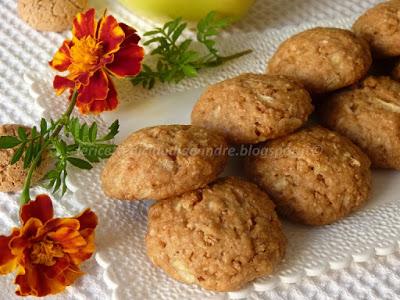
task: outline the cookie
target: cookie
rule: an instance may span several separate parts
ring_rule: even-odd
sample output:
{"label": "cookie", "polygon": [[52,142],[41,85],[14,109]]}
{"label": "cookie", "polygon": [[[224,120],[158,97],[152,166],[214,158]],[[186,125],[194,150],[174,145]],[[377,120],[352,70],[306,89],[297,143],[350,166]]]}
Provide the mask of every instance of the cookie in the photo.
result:
{"label": "cookie", "polygon": [[342,29],[332,28],[325,28],[319,27],[302,32],[288,39],[280,45],[278,49],[269,62],[267,69],[268,74],[278,74],[290,76],[304,84],[309,91],[317,94],[329,92],[345,87],[357,82],[365,76],[372,63],[371,53],[368,44],[363,40],[356,37],[351,31]]}
{"label": "cookie", "polygon": [[223,170],[227,162],[227,144],[224,137],[199,127],[184,125],[165,125],[145,128],[134,133],[121,144],[107,162],[101,177],[103,190],[109,197],[126,200],[135,200],[150,199],[159,200],[180,195],[184,193],[204,186],[215,179]]}
{"label": "cookie", "polygon": [[393,70],[392,68],[391,74],[392,78],[398,81],[400,81],[400,60],[397,60],[394,65]]}
{"label": "cookie", "polygon": [[329,100],[320,107],[319,112],[322,122],[328,127],[348,137],[364,151],[371,159],[373,166],[383,168],[395,169],[400,170],[400,83],[387,77],[375,77],[371,76],[353,88],[340,92],[331,96]]}
{"label": "cookie", "polygon": [[[15,153],[18,148],[13,148],[11,149],[0,149],[0,192],[16,192],[20,191],[23,187],[27,172],[24,168],[22,159],[15,164],[11,165],[11,160]],[[47,171],[51,161],[49,155],[44,155],[41,163],[34,173],[32,179],[32,185],[36,184],[39,181],[43,178]],[[16,124],[6,124],[4,125],[0,125],[0,136],[17,136],[18,128],[23,128],[28,135],[31,131],[31,129],[25,126],[20,125]]]}
{"label": "cookie", "polygon": [[381,3],[370,9],[357,19],[353,26],[353,30],[356,35],[366,40],[371,46],[372,52],[379,57],[391,57],[400,55],[400,29],[399,25],[400,7],[400,0],[394,0]]}
{"label": "cookie", "polygon": [[233,143],[249,143],[253,144],[286,135],[296,130],[304,124],[313,110],[309,93],[299,84],[288,77],[249,73],[232,78],[210,86],[202,96],[195,106],[192,112],[192,124],[216,131],[225,136]]}
{"label": "cookie", "polygon": [[174,279],[189,284],[196,284],[208,290],[217,291],[230,291],[240,289],[247,283],[258,277],[271,274],[284,257],[287,241],[282,231],[280,222],[275,212],[274,205],[267,195],[255,185],[240,179],[231,177],[218,180],[206,187],[166,201],[158,202],[150,208],[148,230],[146,238],[147,253],[153,264],[161,268]]}
{"label": "cookie", "polygon": [[73,19],[76,15],[86,9],[88,1],[86,0],[18,0],[17,10],[20,18],[33,28],[40,31],[49,31],[60,32],[71,28]]}
{"label": "cookie", "polygon": [[310,225],[320,225],[329,224],[341,219],[356,210],[367,201],[371,188],[371,180],[370,161],[366,155],[348,139],[334,132],[318,126],[314,126],[300,131],[294,134],[266,143],[257,156],[250,157],[245,164],[246,171],[250,178],[271,195],[276,205],[279,213],[291,220]]}

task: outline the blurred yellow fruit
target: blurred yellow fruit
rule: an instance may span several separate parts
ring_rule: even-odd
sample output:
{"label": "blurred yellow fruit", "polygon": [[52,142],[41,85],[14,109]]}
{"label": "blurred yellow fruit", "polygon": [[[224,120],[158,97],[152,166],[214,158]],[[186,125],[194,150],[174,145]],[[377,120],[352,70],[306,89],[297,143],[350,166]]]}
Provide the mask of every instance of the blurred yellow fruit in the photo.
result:
{"label": "blurred yellow fruit", "polygon": [[189,1],[185,0],[121,0],[119,1],[134,12],[139,13],[143,12],[159,17],[164,17],[166,16],[171,18],[182,17],[188,20],[197,21],[207,15],[211,11],[216,11],[222,15],[231,17],[236,20],[244,16],[255,0],[193,0]]}

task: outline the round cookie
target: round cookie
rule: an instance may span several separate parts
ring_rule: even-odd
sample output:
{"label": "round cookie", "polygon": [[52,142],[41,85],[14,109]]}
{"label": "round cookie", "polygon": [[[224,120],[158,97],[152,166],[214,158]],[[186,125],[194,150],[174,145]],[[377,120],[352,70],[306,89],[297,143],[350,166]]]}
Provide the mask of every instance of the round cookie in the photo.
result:
{"label": "round cookie", "polygon": [[195,106],[192,112],[192,124],[208,128],[223,134],[233,143],[249,143],[254,144],[289,134],[303,125],[307,120],[313,109],[310,95],[301,85],[288,77],[282,76],[249,73],[232,78],[210,86],[202,96]]}
{"label": "round cookie", "polygon": [[365,41],[356,37],[351,31],[342,29],[317,27],[313,29],[307,30],[291,37],[281,44],[278,49],[269,62],[267,69],[268,74],[278,74],[291,76],[303,83],[310,92],[318,94],[333,91],[350,85],[362,79],[367,73],[371,65],[372,61],[371,55],[369,47]]}
{"label": "round cookie", "polygon": [[224,137],[200,127],[185,125],[165,125],[145,128],[134,133],[121,144],[107,162],[101,177],[103,191],[110,197],[125,200],[135,200],[150,199],[159,200],[180,195],[184,193],[204,186],[215,179],[223,170],[227,163],[227,152],[228,146]]}
{"label": "round cookie", "polygon": [[20,17],[23,20],[33,28],[40,31],[49,31],[60,32],[70,28],[72,25],[73,18],[80,12],[84,11],[87,6],[88,0],[18,0],[17,12]]}
{"label": "round cookie", "polygon": [[[11,160],[15,153],[17,148],[13,148],[11,149],[0,149],[0,192],[16,192],[20,191],[23,187],[24,183],[27,173],[23,166],[23,162],[21,159],[16,163],[12,165],[10,164]],[[17,136],[18,128],[23,127],[28,135],[32,131],[28,127],[16,124],[6,124],[4,125],[0,125],[0,136]],[[43,178],[50,164],[50,157],[46,155],[42,161],[40,165],[33,174],[32,181],[32,185],[33,185]]]}
{"label": "round cookie", "polygon": [[230,291],[239,289],[249,282],[260,276],[271,274],[284,257],[287,242],[282,230],[272,202],[266,194],[253,184],[237,178],[230,177],[218,180],[205,188],[187,193],[179,197],[157,203],[150,208],[148,230],[146,238],[147,253],[151,261],[175,279],[188,284],[197,284],[206,289],[216,291]]}
{"label": "round cookie", "polygon": [[321,120],[328,127],[348,137],[364,151],[371,159],[373,166],[381,168],[387,168],[400,170],[400,83],[390,79],[389,77],[375,77],[371,76],[353,88],[332,95],[328,101],[322,105],[320,112]]}
{"label": "round cookie", "polygon": [[400,81],[400,60],[397,60],[397,62],[395,62],[394,66],[391,73],[392,78],[398,81]]}
{"label": "round cookie", "polygon": [[374,54],[379,57],[385,57],[400,56],[400,29],[399,25],[400,19],[400,0],[394,0],[381,3],[370,9],[357,19],[353,26],[353,30],[357,36],[364,38],[369,43]]}
{"label": "round cookie", "polygon": [[333,223],[354,211],[367,201],[371,188],[371,180],[370,161],[366,155],[348,139],[319,126],[314,126],[285,137],[267,143],[261,150],[259,155],[249,158],[246,162],[246,171],[252,179],[256,182],[272,196],[280,214],[294,221],[310,225],[321,225]]}

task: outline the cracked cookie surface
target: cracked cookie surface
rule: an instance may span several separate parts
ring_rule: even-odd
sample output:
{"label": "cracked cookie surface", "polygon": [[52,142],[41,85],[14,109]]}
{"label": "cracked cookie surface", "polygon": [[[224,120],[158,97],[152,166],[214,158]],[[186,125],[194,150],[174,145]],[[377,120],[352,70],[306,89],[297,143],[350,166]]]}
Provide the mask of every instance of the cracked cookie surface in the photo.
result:
{"label": "cracked cookie surface", "polygon": [[[21,190],[23,186],[27,172],[24,168],[22,159],[16,163],[12,165],[10,163],[13,156],[17,150],[18,146],[17,148],[7,149],[0,149],[0,192],[17,192]],[[28,135],[32,131],[28,127],[16,124],[7,124],[3,125],[0,125],[0,136],[17,136],[18,128],[23,128]],[[45,155],[40,165],[35,171],[32,178],[32,185],[38,182],[45,174],[50,164],[50,157],[47,155]]]}
{"label": "cracked cookie surface", "polygon": [[357,36],[361,37],[369,43],[374,54],[379,57],[391,57],[400,55],[400,0],[395,0],[393,1],[388,1],[381,3],[370,9],[357,19],[353,26],[353,30]]}
{"label": "cracked cookie surface", "polygon": [[283,258],[287,242],[275,211],[273,202],[256,185],[238,178],[229,177],[221,179],[200,190],[190,192],[178,197],[157,203],[150,208],[148,231],[146,238],[147,253],[151,261],[175,279],[188,284],[197,284],[208,290],[219,291],[229,291],[236,290],[258,277],[271,274]]}
{"label": "cracked cookie surface", "polygon": [[259,155],[250,158],[245,162],[246,171],[250,178],[270,194],[274,201],[280,214],[294,221],[310,225],[322,225],[332,223],[346,216],[356,210],[367,201],[371,188],[371,180],[370,161],[366,155],[348,139],[320,126],[314,126],[300,131],[294,134],[266,143]]}
{"label": "cracked cookie surface", "polygon": [[17,10],[20,17],[22,19],[33,28],[40,31],[49,31],[60,32],[69,29],[76,14],[83,11],[87,8],[88,0],[18,0]]}
{"label": "cracked cookie surface", "polygon": [[223,170],[227,163],[227,153],[228,146],[224,137],[203,128],[187,125],[164,125],[145,128],[134,133],[118,146],[116,150],[106,164],[101,177],[103,191],[109,196],[113,198],[128,200],[135,200],[150,199],[159,200],[176,196],[203,186],[214,180]]}
{"label": "cracked cookie surface", "polygon": [[318,27],[313,29],[307,30],[291,37],[282,43],[269,62],[267,69],[267,73],[272,74],[278,74],[290,76],[302,83],[310,92],[318,94],[333,91],[350,85],[362,79],[367,73],[372,63],[372,58],[368,44],[363,40],[355,36],[351,31],[342,29]]}
{"label": "cracked cookie surface", "polygon": [[303,125],[313,110],[309,93],[298,83],[286,76],[274,76],[262,74],[253,74],[247,73],[210,86],[196,104],[192,112],[192,124],[212,129],[227,137],[232,143],[257,143],[289,134]]}
{"label": "cracked cookie surface", "polygon": [[377,77],[371,76],[353,88],[338,93],[331,96],[329,100],[323,103],[319,111],[322,122],[328,127],[348,137],[364,151],[371,159],[373,166],[383,168],[395,169],[400,170],[400,83],[387,77]]}

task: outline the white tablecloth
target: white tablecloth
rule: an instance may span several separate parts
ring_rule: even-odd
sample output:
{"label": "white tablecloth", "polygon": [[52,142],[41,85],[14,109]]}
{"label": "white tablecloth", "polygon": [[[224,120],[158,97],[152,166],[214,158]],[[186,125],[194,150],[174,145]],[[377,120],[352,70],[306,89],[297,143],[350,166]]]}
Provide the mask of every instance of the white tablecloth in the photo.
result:
{"label": "white tablecloth", "polygon": [[[16,0],[1,0],[0,11],[0,123],[10,122],[31,125],[37,122],[40,116],[40,109],[33,104],[29,93],[22,79],[23,74],[43,72],[47,67],[46,63],[63,39],[63,35],[52,33],[41,34],[31,29],[20,20],[16,13]],[[400,252],[386,257],[377,257],[367,263],[354,265],[342,271],[331,272],[317,278],[306,278],[299,284],[283,287],[264,294],[252,294],[251,299],[386,299],[400,299]],[[323,0],[258,0],[250,13],[249,17],[235,26],[233,31],[243,31],[262,30],[266,28],[277,28],[287,25],[299,24],[305,21],[313,21],[328,18],[337,18],[350,17],[360,13],[378,1],[346,0],[339,1]],[[87,275],[61,295],[48,299],[111,299],[111,294],[102,277],[104,270],[93,259],[83,266]],[[16,196],[0,194],[0,234],[8,234],[10,227],[15,226],[18,219],[18,206],[15,201]],[[0,300],[15,299],[11,276],[0,277]],[[61,213],[75,211],[61,203],[55,208]],[[101,1],[96,1],[96,6]]]}

